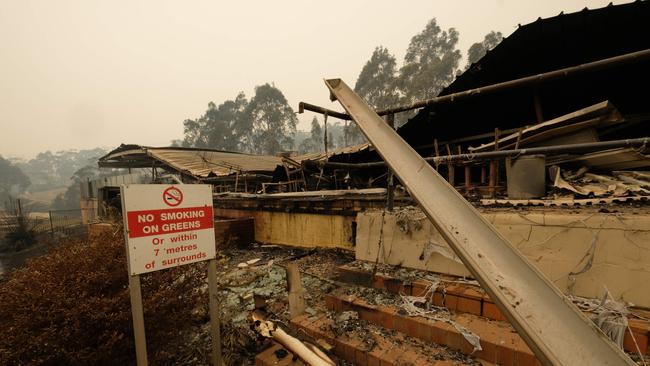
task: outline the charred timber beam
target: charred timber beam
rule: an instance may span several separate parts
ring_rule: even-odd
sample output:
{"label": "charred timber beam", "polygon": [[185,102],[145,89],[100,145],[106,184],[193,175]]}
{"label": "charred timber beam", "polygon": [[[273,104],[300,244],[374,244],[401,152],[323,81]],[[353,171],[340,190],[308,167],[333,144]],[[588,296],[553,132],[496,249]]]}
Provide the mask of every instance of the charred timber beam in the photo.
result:
{"label": "charred timber beam", "polygon": [[[375,111],[379,116],[397,113],[420,108],[440,103],[451,102],[462,99],[470,98],[504,90],[537,84],[563,78],[586,72],[590,72],[642,61],[650,59],[650,49],[639,51],[587,63],[539,74],[494,84],[447,95],[435,97],[430,99],[415,102],[411,104]],[[302,102],[299,105],[299,113],[308,110],[318,113],[327,114],[334,117],[345,120],[351,120],[350,115],[329,110],[325,108]]]}
{"label": "charred timber beam", "polygon": [[[444,141],[438,141],[439,146],[442,146],[450,144],[459,144],[459,143],[475,141],[494,137],[494,132],[489,132],[476,135],[462,137]],[[521,130],[521,128],[514,128],[505,130],[499,132],[503,135],[509,134],[517,132]],[[420,145],[414,148],[421,149],[434,147],[434,144],[427,144],[425,145]]]}
{"label": "charred timber beam", "polygon": [[489,222],[451,186],[356,94],[341,79],[325,80],[327,87],[357,124],[364,134],[418,203],[434,226],[493,300],[544,365],[634,365],[635,363],[574,305],[520,253],[500,235],[494,226]]}
{"label": "charred timber beam", "polygon": [[[608,149],[628,147],[638,147],[646,145],[650,146],[650,137],[643,137],[641,138],[574,144],[560,145],[542,147],[538,147],[508,150],[492,151],[477,153],[468,153],[462,154],[422,158],[426,161],[433,164],[438,164],[465,161],[465,162],[491,160],[528,155],[540,154],[583,153],[591,152]],[[324,167],[347,169],[357,169],[383,167],[387,164],[383,161],[378,162],[356,163],[323,162]]]}
{"label": "charred timber beam", "polygon": [[299,102],[299,111],[298,113],[302,114],[306,110],[326,115],[344,120],[351,120],[350,116],[344,113],[337,112],[332,110],[304,102]]}

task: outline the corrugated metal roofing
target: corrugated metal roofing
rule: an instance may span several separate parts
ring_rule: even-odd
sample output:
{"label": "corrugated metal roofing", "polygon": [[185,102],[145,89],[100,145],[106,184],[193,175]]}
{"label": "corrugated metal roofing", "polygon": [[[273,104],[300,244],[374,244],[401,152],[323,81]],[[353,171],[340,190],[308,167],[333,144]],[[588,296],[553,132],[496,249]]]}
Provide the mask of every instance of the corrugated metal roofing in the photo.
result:
{"label": "corrugated metal roofing", "polygon": [[312,161],[320,161],[325,160],[326,157],[330,158],[337,155],[350,154],[356,153],[367,150],[371,147],[369,143],[364,143],[362,144],[345,147],[340,148],[328,151],[327,155],[323,152],[317,152],[304,154],[290,157],[291,159],[299,162],[307,160]]}
{"label": "corrugated metal roofing", "polygon": [[263,172],[272,173],[278,165],[282,165],[282,158],[274,156],[256,155],[215,150],[174,147],[150,147],[135,145],[123,145],[99,159],[99,167],[147,167],[165,165],[177,171],[199,178],[205,178],[217,176],[225,176],[239,172]]}
{"label": "corrugated metal roofing", "polygon": [[180,167],[182,169],[197,177],[222,176],[229,175],[238,172],[259,172],[261,171],[272,172],[277,166],[282,164],[281,158],[273,156],[253,155],[225,152],[203,150],[191,151],[181,151],[171,148],[150,148],[148,151],[149,155],[172,166]]}

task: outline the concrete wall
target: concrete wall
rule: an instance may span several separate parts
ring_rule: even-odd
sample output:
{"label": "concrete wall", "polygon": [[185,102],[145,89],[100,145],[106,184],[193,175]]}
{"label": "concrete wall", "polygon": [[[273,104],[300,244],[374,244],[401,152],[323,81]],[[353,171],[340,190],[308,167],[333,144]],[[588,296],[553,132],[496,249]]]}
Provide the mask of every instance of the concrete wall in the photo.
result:
{"label": "concrete wall", "polygon": [[300,247],[318,247],[339,248],[352,250],[354,246],[353,223],[355,217],[338,215],[306,213],[292,213],[276,211],[263,211],[228,209],[214,207],[214,216],[238,218],[236,217],[253,217],[255,222],[255,240],[262,243],[286,245]]}
{"label": "concrete wall", "polygon": [[82,224],[88,224],[93,222],[97,219],[98,215],[98,200],[95,198],[83,198],[80,200],[81,216]]}
{"label": "concrete wall", "polygon": [[[557,286],[564,292],[586,297],[597,298],[603,296],[605,286],[613,296],[643,307],[650,307],[650,217],[650,213],[601,213],[594,209],[577,211],[556,209],[558,210],[486,210],[481,213],[515,246]],[[368,211],[357,215],[356,258],[375,262],[379,253],[380,262],[443,273],[469,276],[469,272],[458,260],[441,237],[419,210],[409,210],[405,213],[386,214],[382,228],[382,211]],[[379,251],[379,231],[383,232],[383,245]]]}
{"label": "concrete wall", "polygon": [[[562,209],[524,210],[482,210],[483,215],[514,245],[554,283],[564,292],[594,298],[601,297],[606,286],[614,296],[650,309],[650,292],[647,285],[650,281],[650,212],[601,213],[594,209],[577,210]],[[437,232],[419,210],[400,210],[401,214],[386,214],[382,228],[381,211],[373,210],[359,213],[356,218],[356,248],[353,236],[355,217],[342,215],[273,211],[240,210],[231,208],[215,208],[215,216],[230,217],[253,217],[255,221],[255,240],[262,243],[287,245],[301,247],[325,247],[355,250],[357,259],[375,262],[378,254],[379,232],[383,232],[383,245],[378,259],[384,263],[455,275],[470,276],[468,272]]]}

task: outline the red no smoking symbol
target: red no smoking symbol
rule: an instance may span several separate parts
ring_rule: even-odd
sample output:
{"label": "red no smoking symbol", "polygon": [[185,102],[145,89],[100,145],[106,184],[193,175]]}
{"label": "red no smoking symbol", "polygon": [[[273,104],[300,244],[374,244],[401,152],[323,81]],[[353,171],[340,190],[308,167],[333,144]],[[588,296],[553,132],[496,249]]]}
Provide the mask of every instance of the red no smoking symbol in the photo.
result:
{"label": "red no smoking symbol", "polygon": [[183,198],[183,194],[178,188],[174,187],[168,187],[163,193],[163,200],[167,205],[172,206],[172,207],[177,206],[182,202]]}

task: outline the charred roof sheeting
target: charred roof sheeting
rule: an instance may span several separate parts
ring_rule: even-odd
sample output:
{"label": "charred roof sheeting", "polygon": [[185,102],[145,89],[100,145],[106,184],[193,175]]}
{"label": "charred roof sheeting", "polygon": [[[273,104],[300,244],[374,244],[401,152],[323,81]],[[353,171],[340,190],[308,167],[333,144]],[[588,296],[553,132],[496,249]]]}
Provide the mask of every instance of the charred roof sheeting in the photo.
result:
{"label": "charred roof sheeting", "polygon": [[[626,115],[644,114],[650,111],[642,93],[638,93],[639,88],[645,88],[650,82],[650,62],[642,61],[573,76],[532,86],[515,88],[423,108],[418,114],[398,131],[412,146],[430,145],[434,139],[446,140],[493,131],[496,127],[506,129],[538,123],[534,103],[536,93],[540,103],[543,119],[547,120],[608,99]],[[444,95],[604,59],[650,48],[650,22],[650,2],[638,1],[633,3],[577,12],[544,19],[522,26],[471,67],[439,94]]]}
{"label": "charred roof sheeting", "polygon": [[367,142],[362,144],[356,145],[329,150],[327,154],[324,152],[318,152],[308,153],[290,157],[294,160],[298,162],[305,161],[324,161],[336,156],[354,154],[365,151],[370,150],[370,146]]}
{"label": "charred roof sheeting", "polygon": [[273,172],[277,166],[282,164],[282,158],[273,156],[255,155],[217,150],[174,147],[151,147],[136,145],[121,145],[121,146],[99,159],[99,167],[139,168],[164,167],[193,176],[198,179],[219,176],[225,176],[236,173],[247,172]]}

